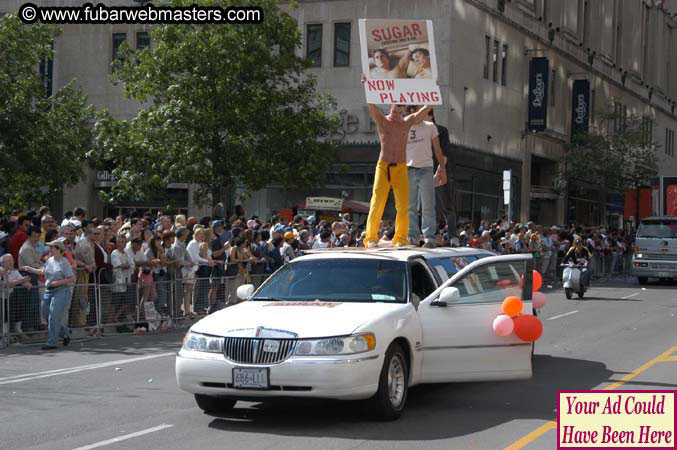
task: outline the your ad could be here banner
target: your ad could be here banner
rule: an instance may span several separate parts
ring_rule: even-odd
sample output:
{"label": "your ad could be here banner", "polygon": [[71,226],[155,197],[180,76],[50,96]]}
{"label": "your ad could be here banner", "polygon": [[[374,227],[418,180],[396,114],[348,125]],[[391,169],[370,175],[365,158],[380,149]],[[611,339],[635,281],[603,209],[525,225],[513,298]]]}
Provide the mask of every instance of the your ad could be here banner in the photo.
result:
{"label": "your ad could be here banner", "polygon": [[442,105],[441,90],[437,84],[438,74],[434,41],[433,25],[431,20],[409,20],[359,19],[362,65],[366,80],[364,84],[367,102],[375,104]]}

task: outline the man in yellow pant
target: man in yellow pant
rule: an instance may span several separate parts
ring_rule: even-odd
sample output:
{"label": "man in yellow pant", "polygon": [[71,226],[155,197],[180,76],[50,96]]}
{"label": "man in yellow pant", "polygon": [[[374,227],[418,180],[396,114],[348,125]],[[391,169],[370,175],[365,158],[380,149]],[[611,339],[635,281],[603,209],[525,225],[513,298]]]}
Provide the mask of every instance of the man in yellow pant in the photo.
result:
{"label": "man in yellow pant", "polygon": [[369,212],[366,231],[365,246],[369,248],[378,247],[378,230],[390,189],[392,187],[395,199],[397,214],[395,224],[395,235],[392,242],[396,246],[407,245],[409,224],[408,215],[408,182],[406,160],[406,149],[408,134],[411,127],[426,118],[430,107],[424,106],[414,113],[404,118],[405,105],[390,105],[389,115],[384,115],[375,104],[368,104],[369,110],[372,118],[377,126],[381,145],[379,159],[377,163]]}

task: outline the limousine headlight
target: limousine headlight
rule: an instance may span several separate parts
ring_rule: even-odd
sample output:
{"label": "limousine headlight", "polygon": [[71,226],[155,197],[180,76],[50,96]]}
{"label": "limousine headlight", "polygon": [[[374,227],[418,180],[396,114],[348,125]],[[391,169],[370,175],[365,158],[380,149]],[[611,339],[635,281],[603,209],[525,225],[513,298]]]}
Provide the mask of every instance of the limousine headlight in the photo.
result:
{"label": "limousine headlight", "polygon": [[311,340],[300,340],[297,345],[296,351],[296,355],[305,356],[319,356],[342,355],[361,353],[375,349],[376,339],[372,332],[344,337],[339,337]]}
{"label": "limousine headlight", "polygon": [[222,353],[223,349],[223,337],[211,336],[193,332],[188,332],[185,336],[183,342],[182,349],[192,351],[215,353]]}
{"label": "limousine headlight", "polygon": [[642,253],[635,253],[634,256],[635,259],[642,259],[646,258],[646,255]]}

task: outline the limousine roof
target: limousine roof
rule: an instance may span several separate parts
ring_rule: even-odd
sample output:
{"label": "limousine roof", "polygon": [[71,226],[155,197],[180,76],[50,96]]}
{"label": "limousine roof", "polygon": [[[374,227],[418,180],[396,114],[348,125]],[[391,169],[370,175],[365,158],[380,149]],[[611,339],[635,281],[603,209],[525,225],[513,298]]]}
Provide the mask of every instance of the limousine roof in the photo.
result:
{"label": "limousine roof", "polygon": [[406,246],[402,247],[383,247],[369,249],[361,247],[346,247],[306,250],[303,251],[303,259],[311,259],[354,258],[374,258],[406,261],[415,256],[420,256],[427,259],[439,257],[467,256],[481,254],[486,254],[497,255],[494,253],[486,250],[467,247],[442,247],[431,249],[412,246]]}

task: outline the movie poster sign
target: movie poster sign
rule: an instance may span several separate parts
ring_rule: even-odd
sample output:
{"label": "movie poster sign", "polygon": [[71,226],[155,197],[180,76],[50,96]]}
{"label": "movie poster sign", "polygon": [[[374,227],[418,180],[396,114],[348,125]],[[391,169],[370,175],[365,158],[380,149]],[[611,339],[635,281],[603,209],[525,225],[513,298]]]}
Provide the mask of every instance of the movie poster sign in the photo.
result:
{"label": "movie poster sign", "polygon": [[359,19],[359,26],[363,72],[366,76],[365,91],[368,104],[387,104],[442,105],[442,98],[438,82],[438,74],[434,41],[433,25],[431,20],[401,20]]}

